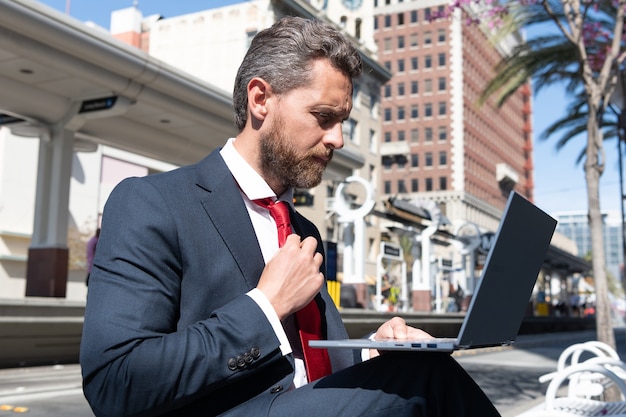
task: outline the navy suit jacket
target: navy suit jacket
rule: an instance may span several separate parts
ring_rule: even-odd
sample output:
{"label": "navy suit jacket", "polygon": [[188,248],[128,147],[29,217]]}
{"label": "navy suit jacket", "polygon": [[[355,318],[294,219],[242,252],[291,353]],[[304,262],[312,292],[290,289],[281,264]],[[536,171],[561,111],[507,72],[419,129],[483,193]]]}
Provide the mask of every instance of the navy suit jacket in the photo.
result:
{"label": "navy suit jacket", "polygon": [[[217,149],[199,163],[166,173],[124,180],[112,191],[104,210],[101,233],[90,278],[80,357],[85,394],[96,416],[148,415],[214,415],[224,412],[234,416],[264,415],[276,393],[290,386],[294,371],[292,355],[283,356],[272,327],[256,303],[244,293],[256,287],[265,264],[239,189]],[[316,299],[323,317],[323,329],[328,339],[345,338],[346,332],[339,314],[324,285]],[[297,234],[317,237],[319,250],[323,254],[320,235],[313,224],[297,213],[292,213],[292,223]],[[333,372],[358,362],[358,353],[347,350],[330,350]]]}

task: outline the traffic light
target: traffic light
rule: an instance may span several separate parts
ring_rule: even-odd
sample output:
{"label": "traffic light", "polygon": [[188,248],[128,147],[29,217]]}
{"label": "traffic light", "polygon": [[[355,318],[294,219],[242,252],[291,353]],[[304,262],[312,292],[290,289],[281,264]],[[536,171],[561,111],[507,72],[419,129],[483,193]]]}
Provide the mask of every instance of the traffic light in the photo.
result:
{"label": "traffic light", "polygon": [[295,206],[312,206],[313,204],[313,194],[312,196],[309,192],[303,191],[296,191],[294,192],[293,201]]}

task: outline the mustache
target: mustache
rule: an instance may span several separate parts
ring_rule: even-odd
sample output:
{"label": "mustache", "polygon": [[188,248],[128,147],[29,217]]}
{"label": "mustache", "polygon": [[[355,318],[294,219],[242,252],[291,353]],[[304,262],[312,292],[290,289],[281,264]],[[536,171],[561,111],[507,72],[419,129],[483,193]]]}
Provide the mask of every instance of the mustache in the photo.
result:
{"label": "mustache", "polygon": [[313,154],[313,156],[318,158],[325,159],[329,161],[332,159],[334,150],[330,148],[326,148],[323,152]]}

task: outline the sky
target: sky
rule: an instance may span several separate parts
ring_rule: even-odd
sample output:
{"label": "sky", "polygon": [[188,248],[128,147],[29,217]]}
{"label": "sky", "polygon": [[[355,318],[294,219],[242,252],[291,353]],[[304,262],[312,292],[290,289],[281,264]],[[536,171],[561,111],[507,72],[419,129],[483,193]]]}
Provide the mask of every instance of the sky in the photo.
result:
{"label": "sky", "polygon": [[[535,203],[549,213],[568,211],[587,211],[586,187],[583,166],[575,163],[578,155],[585,146],[586,137],[573,138],[567,146],[557,152],[555,145],[557,136],[541,142],[538,138],[548,125],[564,116],[568,103],[562,86],[554,86],[536,93],[533,99],[533,128],[535,137],[534,158]],[[112,11],[132,6],[134,0],[41,0],[40,2],[82,21],[91,21],[109,30],[110,16]],[[159,14],[165,17],[171,17],[236,3],[243,0],[181,0],[177,1],[165,0],[138,0],[138,6],[144,16]],[[606,159],[605,171],[600,182],[601,210],[620,211],[620,191],[617,152],[617,144],[614,139],[605,143]]]}

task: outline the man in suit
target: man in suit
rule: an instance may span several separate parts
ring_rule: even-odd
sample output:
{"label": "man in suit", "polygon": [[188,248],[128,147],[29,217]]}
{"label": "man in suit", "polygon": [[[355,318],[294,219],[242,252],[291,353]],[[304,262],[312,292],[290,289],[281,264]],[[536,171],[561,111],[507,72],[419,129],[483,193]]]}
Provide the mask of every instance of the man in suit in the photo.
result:
{"label": "man in suit", "polygon": [[[352,80],[362,72],[362,62],[356,50],[337,30],[323,22],[287,17],[256,36],[238,72],[233,97],[238,135],[199,163],[162,174],[125,180],[114,189],[105,207],[99,244],[91,275],[81,350],[85,394],[96,416],[148,415],[195,416],[319,416],[323,415],[368,416],[498,416],[497,412],[475,383],[448,354],[406,354],[369,352],[364,362],[359,351],[335,350],[327,352],[331,374],[319,379],[311,373],[322,368],[304,357],[295,316],[307,306],[314,305],[323,337],[331,339],[347,337],[341,318],[324,285],[324,259],[320,235],[314,225],[290,208],[291,233],[279,249],[277,223],[268,209],[255,203],[259,199],[280,200],[292,204],[293,189],[317,186],[334,150],[343,147],[341,124],[352,108]],[[405,338],[429,336],[396,317],[378,328],[376,336]]]}

